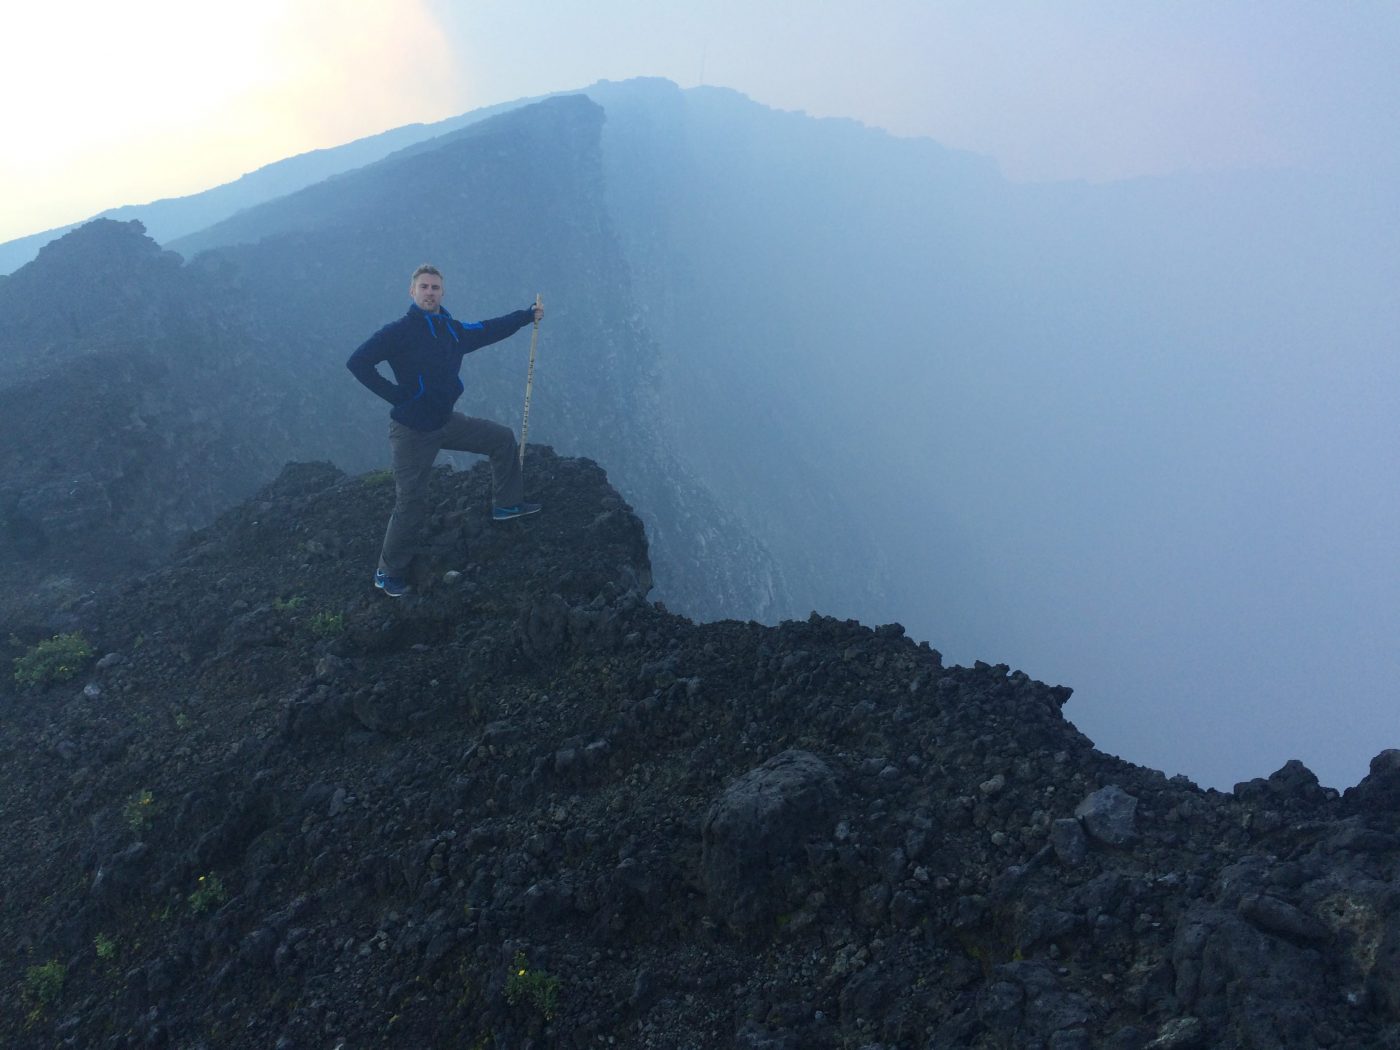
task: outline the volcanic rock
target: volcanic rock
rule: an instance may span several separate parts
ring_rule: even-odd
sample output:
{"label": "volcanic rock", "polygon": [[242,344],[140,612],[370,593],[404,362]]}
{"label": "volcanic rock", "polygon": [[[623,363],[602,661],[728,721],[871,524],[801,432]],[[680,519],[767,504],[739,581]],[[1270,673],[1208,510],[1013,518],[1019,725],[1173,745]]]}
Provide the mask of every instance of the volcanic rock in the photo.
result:
{"label": "volcanic rock", "polygon": [[[158,571],[64,599],[52,610],[97,653],[74,682],[0,683],[0,869],[4,874],[0,1041],[7,1047],[519,1046],[981,1048],[1367,1048],[1400,1045],[1400,814],[1387,804],[1397,762],[1379,755],[1366,782],[1339,798],[1293,765],[1236,795],[1204,790],[1098,752],[1062,715],[1069,693],[1002,665],[944,666],[937,651],[903,634],[819,615],[770,627],[731,620],[699,624],[651,603],[647,536],[597,464],[531,447],[526,491],[545,511],[504,525],[490,521],[489,469],[437,470],[430,481],[431,538],[406,599],[387,599],[370,582],[393,487],[322,464],[297,464],[189,539]],[[0,633],[6,657],[18,657],[45,633],[28,620]]]}

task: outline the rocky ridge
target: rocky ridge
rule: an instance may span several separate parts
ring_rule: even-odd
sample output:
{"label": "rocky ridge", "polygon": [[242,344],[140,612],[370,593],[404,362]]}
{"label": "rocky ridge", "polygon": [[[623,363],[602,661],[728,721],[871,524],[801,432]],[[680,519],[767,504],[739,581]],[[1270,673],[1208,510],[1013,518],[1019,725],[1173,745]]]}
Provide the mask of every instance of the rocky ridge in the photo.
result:
{"label": "rocky ridge", "polygon": [[[0,682],[0,846],[5,954],[0,965],[0,1039],[7,1047],[504,1047],[983,1048],[1400,1047],[1400,753],[1378,755],[1369,778],[1340,797],[1296,762],[1223,795],[1101,753],[1061,715],[1070,692],[999,665],[952,667],[893,623],[872,628],[819,615],[770,627],[736,621],[696,624],[646,600],[652,577],[642,526],[595,463],[531,449],[528,495],[546,503],[543,515],[502,525],[488,522],[486,468],[434,476],[434,544],[417,572],[418,594],[393,603],[368,585],[393,488],[382,473],[350,477],[325,464],[300,464],[190,540],[167,568],[55,608],[42,631],[82,631],[97,651],[78,679],[25,688]],[[41,633],[26,623],[6,654],[18,657]]]}
{"label": "rocky ridge", "polygon": [[[255,492],[289,460],[325,459],[355,473],[385,463],[385,405],[355,382],[343,365],[354,347],[406,307],[406,274],[427,258],[450,274],[448,306],[461,317],[493,316],[530,303],[535,290],[548,290],[549,321],[542,331],[531,434],[535,440],[606,459],[617,484],[649,525],[659,593],[695,617],[775,616],[788,608],[785,583],[771,553],[750,534],[730,505],[699,483],[667,434],[669,407],[659,395],[654,374],[660,348],[644,327],[603,198],[600,144],[603,110],[583,97],[567,97],[496,115],[241,214],[221,246],[187,261],[152,242],[139,222],[93,221],[46,246],[35,260],[0,282],[0,546],[15,554],[22,586],[0,597],[0,615],[28,615],[56,592],[75,594],[116,572],[150,568],[164,559],[181,535]],[[519,427],[528,336],[521,335],[466,360],[459,410]]]}

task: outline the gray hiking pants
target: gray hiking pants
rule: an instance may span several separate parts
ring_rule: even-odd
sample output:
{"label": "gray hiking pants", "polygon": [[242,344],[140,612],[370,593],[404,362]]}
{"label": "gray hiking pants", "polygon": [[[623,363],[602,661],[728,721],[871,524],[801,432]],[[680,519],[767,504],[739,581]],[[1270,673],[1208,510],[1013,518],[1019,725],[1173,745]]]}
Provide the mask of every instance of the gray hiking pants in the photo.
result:
{"label": "gray hiking pants", "polygon": [[427,489],[432,467],[439,450],[464,451],[488,456],[491,463],[495,506],[511,506],[522,502],[523,490],[517,444],[512,429],[497,423],[454,412],[446,424],[435,431],[418,431],[391,420],[389,433],[396,502],[386,530],[379,565],[380,570],[389,576],[405,577],[418,547],[427,513]]}

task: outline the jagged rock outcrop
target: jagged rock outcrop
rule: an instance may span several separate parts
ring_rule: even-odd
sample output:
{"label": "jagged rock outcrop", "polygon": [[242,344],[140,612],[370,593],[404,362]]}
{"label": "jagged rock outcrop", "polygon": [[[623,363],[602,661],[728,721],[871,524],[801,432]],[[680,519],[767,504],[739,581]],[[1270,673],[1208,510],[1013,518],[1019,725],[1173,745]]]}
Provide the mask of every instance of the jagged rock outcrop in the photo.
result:
{"label": "jagged rock outcrop", "polygon": [[1400,749],[1387,749],[1375,757],[1370,763],[1368,775],[1353,788],[1347,790],[1345,798],[1359,808],[1380,814],[1400,812]]}
{"label": "jagged rock outcrop", "polygon": [[[199,534],[162,571],[69,601],[62,615],[96,650],[70,682],[0,685],[0,876],[3,880],[0,1039],[7,1047],[521,1046],[1002,1048],[1330,1047],[1351,1050],[1400,1045],[1400,824],[1380,802],[1396,765],[1386,754],[1348,797],[1313,790],[1297,766],[1264,780],[1298,789],[1219,794],[1100,753],[1060,713],[1070,694],[999,665],[952,667],[893,623],[873,628],[817,615],[771,627],[729,620],[699,625],[647,601],[651,570],[641,523],[593,463],[535,448],[528,465],[546,512],[502,526],[489,522],[486,468],[433,477],[433,542],[417,571],[417,595],[396,603],[373,591],[369,579],[392,494],[382,475],[347,476],[328,464],[299,464]],[[1103,794],[1132,798],[1132,835],[1090,834],[1076,810]],[[4,643],[10,657],[39,639],[34,633]]]}

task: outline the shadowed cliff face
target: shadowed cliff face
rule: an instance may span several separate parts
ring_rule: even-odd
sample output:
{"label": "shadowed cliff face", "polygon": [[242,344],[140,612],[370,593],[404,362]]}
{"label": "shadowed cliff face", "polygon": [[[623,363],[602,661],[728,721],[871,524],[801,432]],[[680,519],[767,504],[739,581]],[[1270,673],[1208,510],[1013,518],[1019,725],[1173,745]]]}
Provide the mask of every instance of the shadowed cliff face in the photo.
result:
{"label": "shadowed cliff face", "polygon": [[1392,350],[1400,315],[1400,218],[1377,178],[1347,186],[1278,171],[1107,184],[1009,184],[981,159],[850,123],[772,111],[732,92],[652,81],[594,85],[587,93],[605,107],[604,166],[612,210],[651,329],[662,345],[661,388],[676,395],[672,423],[695,471],[777,555],[799,615],[810,608],[863,618],[897,618],[963,660],[985,655],[1077,684],[1083,726],[1110,750],[1223,787],[1300,754],[1331,784],[1355,783],[1376,740],[1393,734],[1392,695],[1372,688],[1373,675],[1400,675],[1400,610],[1388,595],[1400,573],[1393,423],[1400,359]]}
{"label": "shadowed cliff face", "polygon": [[[1101,754],[1060,713],[1070,694],[999,666],[950,667],[894,624],[872,628],[820,616],[772,627],[729,621],[698,625],[646,600],[652,574],[642,525],[596,464],[533,449],[531,478],[546,513],[504,524],[490,522],[487,469],[436,472],[431,487],[433,534],[413,596],[396,602],[372,591],[366,578],[392,496],[383,474],[346,476],[328,464],[299,464],[191,539],[165,569],[70,603],[67,618],[93,647],[70,680],[0,685],[0,871],[6,872],[0,935],[17,949],[0,961],[0,1028],[5,1046],[207,1045],[590,1045],[754,1047],[1100,1046],[1371,1047],[1400,1038],[1400,954],[1394,941],[1400,761],[1382,754],[1364,784],[1339,799],[1297,762],[1223,796]],[[33,634],[3,643],[14,658],[40,638]]]}

